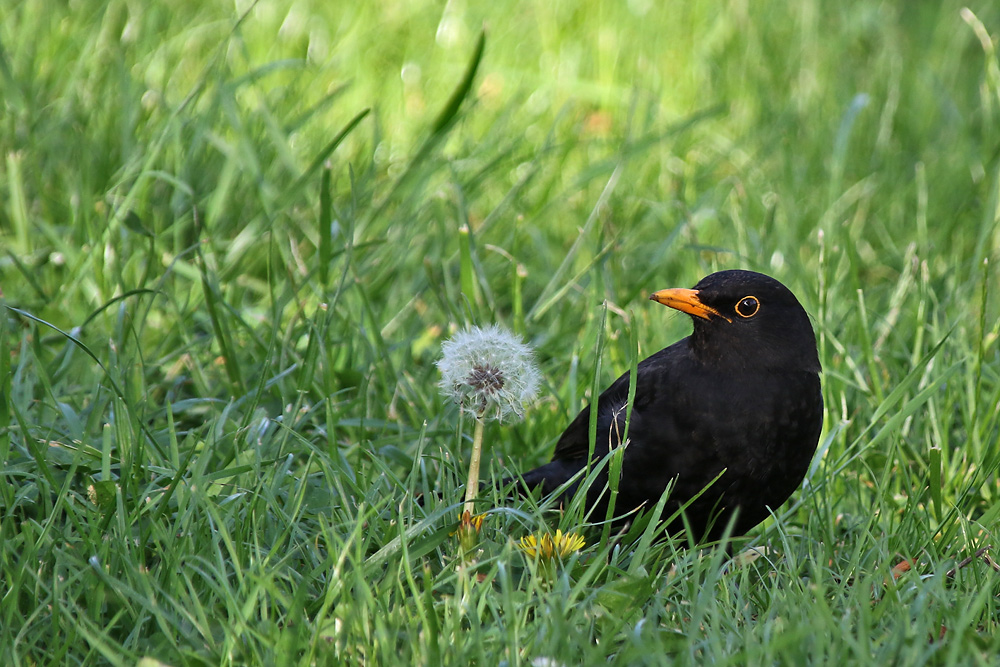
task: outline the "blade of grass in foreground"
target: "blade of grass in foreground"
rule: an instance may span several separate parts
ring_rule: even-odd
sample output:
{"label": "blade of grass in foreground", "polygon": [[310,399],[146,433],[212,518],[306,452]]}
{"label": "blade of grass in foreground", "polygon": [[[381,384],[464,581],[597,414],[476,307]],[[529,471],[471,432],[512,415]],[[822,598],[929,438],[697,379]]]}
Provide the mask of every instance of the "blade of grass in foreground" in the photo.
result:
{"label": "blade of grass in foreground", "polygon": [[[30,320],[50,328],[71,342],[91,358],[100,368],[116,396],[127,405],[128,401],[122,390],[101,361],[89,347],[75,336],[44,320],[26,311],[4,304],[5,308]],[[138,425],[142,430],[147,439],[164,461],[168,460],[165,452],[149,431],[145,424],[139,423]]]}
{"label": "blade of grass in foreground", "polygon": [[903,421],[915,413],[927,400],[964,362],[954,363],[933,379],[929,381],[925,387],[893,414],[890,418],[871,438],[866,440],[884,415],[897,406],[902,401],[913,385],[926,371],[928,365],[937,355],[950,335],[950,330],[904,378],[877,407],[867,426],[846,449],[833,474],[838,473],[864,452],[872,448],[896,430]]}

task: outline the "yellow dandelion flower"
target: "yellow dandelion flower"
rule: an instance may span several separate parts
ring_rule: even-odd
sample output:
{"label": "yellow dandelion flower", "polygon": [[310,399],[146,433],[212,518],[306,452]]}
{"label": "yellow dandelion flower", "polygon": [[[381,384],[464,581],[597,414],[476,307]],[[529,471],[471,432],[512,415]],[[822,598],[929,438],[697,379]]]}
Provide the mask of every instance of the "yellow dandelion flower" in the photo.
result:
{"label": "yellow dandelion flower", "polygon": [[476,515],[472,515],[469,511],[464,511],[461,515],[459,524],[454,532],[449,533],[451,537],[463,531],[479,532],[481,528],[486,515],[485,513]]}
{"label": "yellow dandelion flower", "polygon": [[551,560],[555,557],[562,559],[579,550],[585,546],[585,540],[581,535],[574,533],[563,534],[561,530],[557,530],[554,537],[549,533],[544,533],[539,536],[533,534],[521,538],[517,545],[520,550],[530,557],[546,560]]}

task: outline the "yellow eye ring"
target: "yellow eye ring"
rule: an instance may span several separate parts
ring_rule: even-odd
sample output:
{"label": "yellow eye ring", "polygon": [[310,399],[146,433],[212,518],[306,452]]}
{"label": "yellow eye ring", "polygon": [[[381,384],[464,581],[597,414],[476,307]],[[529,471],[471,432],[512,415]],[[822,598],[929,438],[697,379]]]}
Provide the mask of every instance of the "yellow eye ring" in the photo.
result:
{"label": "yellow eye ring", "polygon": [[755,296],[749,295],[739,300],[735,307],[735,312],[741,317],[747,319],[756,315],[760,308],[760,302]]}

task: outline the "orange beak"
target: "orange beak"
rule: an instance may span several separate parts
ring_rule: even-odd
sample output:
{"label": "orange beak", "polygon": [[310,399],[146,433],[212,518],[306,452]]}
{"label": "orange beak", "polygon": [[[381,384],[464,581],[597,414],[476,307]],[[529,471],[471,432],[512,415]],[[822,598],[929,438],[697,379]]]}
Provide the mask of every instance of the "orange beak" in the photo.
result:
{"label": "orange beak", "polygon": [[698,298],[698,290],[679,288],[659,290],[650,295],[650,299],[664,305],[682,312],[708,320],[713,316],[721,317],[727,321],[731,321],[713,308],[701,302]]}

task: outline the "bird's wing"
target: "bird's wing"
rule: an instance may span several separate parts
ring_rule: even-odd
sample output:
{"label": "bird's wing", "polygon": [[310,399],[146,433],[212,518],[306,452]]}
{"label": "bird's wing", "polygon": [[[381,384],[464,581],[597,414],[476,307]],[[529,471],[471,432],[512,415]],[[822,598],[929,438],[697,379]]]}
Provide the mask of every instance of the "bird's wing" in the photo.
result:
{"label": "bird's wing", "polygon": [[[639,363],[637,367],[635,394],[629,429],[633,433],[643,417],[643,411],[657,396],[670,389],[673,378],[674,360],[683,355],[687,345],[687,338],[660,351]],[[596,406],[598,412],[597,435],[594,454],[601,457],[608,452],[612,443],[617,446],[624,431],[627,399],[629,390],[629,374],[627,371],[611,384],[599,397]],[[589,442],[590,406],[583,409],[570,424],[559,439],[552,460],[586,460],[590,449]],[[666,415],[660,414],[657,419],[665,419]]]}

